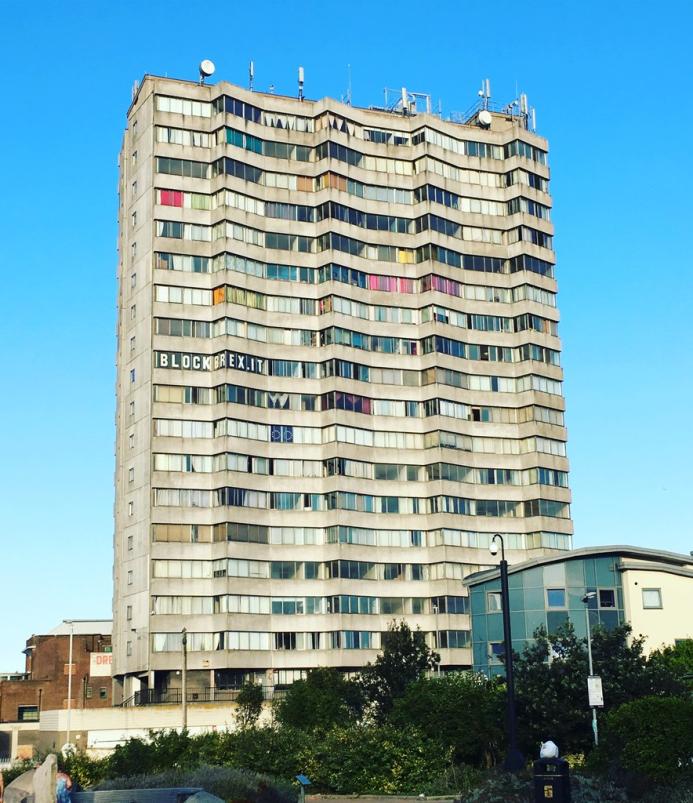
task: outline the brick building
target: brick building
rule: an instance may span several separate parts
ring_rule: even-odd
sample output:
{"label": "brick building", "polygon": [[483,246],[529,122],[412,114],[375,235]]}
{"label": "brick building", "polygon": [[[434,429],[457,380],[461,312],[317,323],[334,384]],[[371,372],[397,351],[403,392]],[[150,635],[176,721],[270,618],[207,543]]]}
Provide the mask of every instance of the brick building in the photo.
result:
{"label": "brick building", "polygon": [[[45,635],[32,635],[25,644],[26,670],[24,674],[0,675],[0,722],[25,722],[38,721],[42,711],[68,708],[69,677],[72,673],[71,709],[109,707],[112,701],[110,660],[112,620],[74,620],[64,622]],[[70,641],[72,641],[72,659],[70,663]]]}

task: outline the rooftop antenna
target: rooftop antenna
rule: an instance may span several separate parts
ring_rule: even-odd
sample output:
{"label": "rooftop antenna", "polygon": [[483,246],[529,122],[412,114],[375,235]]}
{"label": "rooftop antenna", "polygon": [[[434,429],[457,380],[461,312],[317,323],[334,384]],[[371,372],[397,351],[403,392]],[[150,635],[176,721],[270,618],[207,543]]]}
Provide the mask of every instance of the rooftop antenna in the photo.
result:
{"label": "rooftop antenna", "polygon": [[536,131],[536,110],[533,106],[530,111],[530,119],[531,129],[532,131]]}
{"label": "rooftop antenna", "polygon": [[206,59],[201,61],[199,67],[200,85],[204,85],[205,78],[209,77],[214,74],[215,70],[215,65],[210,59]]}
{"label": "rooftop antenna", "polygon": [[402,111],[405,116],[408,112],[409,108],[408,95],[406,88],[402,87],[401,91],[401,95]]}
{"label": "rooftop antenna", "polygon": [[482,105],[484,110],[488,110],[490,98],[491,98],[490,81],[489,79],[484,79],[481,84],[481,88],[478,93],[482,100]]}
{"label": "rooftop antenna", "polygon": [[272,83],[270,83],[268,87],[268,90],[269,94],[274,94],[275,90],[275,85]]}
{"label": "rooftop antenna", "polygon": [[299,66],[298,71],[298,97],[300,101],[304,101],[304,68],[301,66]]}
{"label": "rooftop antenna", "polygon": [[348,83],[346,103],[350,106],[352,105],[352,80],[351,65],[349,64],[347,65],[348,77]]}
{"label": "rooftop antenna", "polygon": [[249,89],[252,93],[253,90],[254,74],[254,62],[252,59],[249,63]]}

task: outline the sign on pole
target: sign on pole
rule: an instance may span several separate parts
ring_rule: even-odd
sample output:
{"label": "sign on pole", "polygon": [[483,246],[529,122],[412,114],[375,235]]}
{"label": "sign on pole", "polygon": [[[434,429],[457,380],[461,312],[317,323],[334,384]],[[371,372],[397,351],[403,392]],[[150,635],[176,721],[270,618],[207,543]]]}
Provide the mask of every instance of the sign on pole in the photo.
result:
{"label": "sign on pole", "polygon": [[588,686],[588,690],[589,704],[592,708],[605,706],[604,703],[601,676],[588,676],[587,682]]}

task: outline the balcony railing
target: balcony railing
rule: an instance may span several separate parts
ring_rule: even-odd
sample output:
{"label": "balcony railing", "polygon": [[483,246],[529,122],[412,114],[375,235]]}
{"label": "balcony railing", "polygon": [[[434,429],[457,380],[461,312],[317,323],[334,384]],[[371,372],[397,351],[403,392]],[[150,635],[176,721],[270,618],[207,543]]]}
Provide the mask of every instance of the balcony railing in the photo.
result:
{"label": "balcony railing", "polygon": [[[159,705],[167,704],[172,705],[182,705],[182,689],[176,689],[158,690],[154,689],[145,689],[137,692],[121,704],[123,707],[134,706]],[[188,704],[220,702],[234,702],[238,696],[241,688],[223,688],[204,687],[202,688],[188,689],[186,696]],[[263,696],[264,700],[280,699],[284,694],[285,690],[263,686]]]}

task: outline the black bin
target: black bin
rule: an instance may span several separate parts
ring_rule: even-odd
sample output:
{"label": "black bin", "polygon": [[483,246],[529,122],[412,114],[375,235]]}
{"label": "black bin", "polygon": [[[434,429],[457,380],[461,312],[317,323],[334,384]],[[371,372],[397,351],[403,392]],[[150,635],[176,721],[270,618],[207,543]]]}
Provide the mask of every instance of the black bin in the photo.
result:
{"label": "black bin", "polygon": [[534,803],[543,803],[543,801],[554,801],[554,803],[565,803],[571,801],[569,767],[566,759],[557,758],[553,759],[540,759],[534,762]]}

